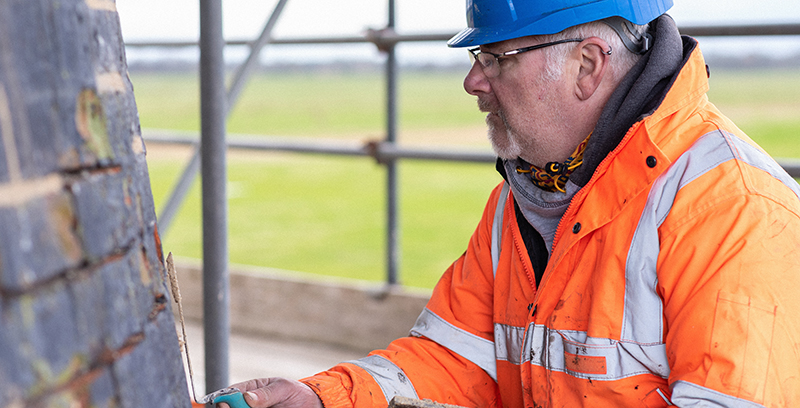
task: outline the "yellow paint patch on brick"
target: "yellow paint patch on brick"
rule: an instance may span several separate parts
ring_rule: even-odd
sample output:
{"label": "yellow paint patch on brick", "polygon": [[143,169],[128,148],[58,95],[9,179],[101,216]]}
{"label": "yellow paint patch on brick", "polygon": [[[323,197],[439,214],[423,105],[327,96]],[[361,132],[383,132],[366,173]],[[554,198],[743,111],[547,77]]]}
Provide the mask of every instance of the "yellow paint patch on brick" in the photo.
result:
{"label": "yellow paint patch on brick", "polygon": [[52,228],[64,256],[72,264],[76,264],[80,261],[82,254],[80,239],[76,234],[73,228],[76,216],[70,195],[65,190],[58,194],[54,194],[46,199],[48,207],[49,224]]}
{"label": "yellow paint patch on brick", "polygon": [[86,3],[89,8],[94,10],[109,11],[115,12],[117,11],[115,2],[112,0],[86,0]]}
{"label": "yellow paint patch on brick", "polygon": [[110,159],[114,157],[114,153],[112,148],[108,139],[107,120],[103,107],[102,101],[92,89],[84,89],[77,96],[75,117],[76,129],[86,143],[86,147],[99,159]]}
{"label": "yellow paint patch on brick", "polygon": [[22,181],[14,181],[0,185],[0,208],[7,207],[12,207],[24,204],[35,199],[57,193],[63,188],[64,183],[61,177],[57,174],[52,174],[42,178]]}
{"label": "yellow paint patch on brick", "polygon": [[108,72],[106,73],[100,73],[96,74],[95,78],[98,94],[123,93],[127,91],[127,89],[124,80],[119,72]]}

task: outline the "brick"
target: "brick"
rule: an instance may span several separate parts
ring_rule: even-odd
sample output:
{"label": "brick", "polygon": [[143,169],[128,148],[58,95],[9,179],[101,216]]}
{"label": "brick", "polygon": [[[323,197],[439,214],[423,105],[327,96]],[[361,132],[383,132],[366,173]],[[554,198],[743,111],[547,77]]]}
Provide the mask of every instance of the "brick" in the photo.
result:
{"label": "brick", "polygon": [[21,291],[42,281],[50,279],[67,269],[78,265],[82,259],[81,244],[73,229],[74,215],[70,197],[66,192],[60,191],[17,207],[0,207],[0,224],[4,226],[0,231],[0,286],[7,290]]}
{"label": "brick", "polygon": [[96,408],[115,408],[119,406],[119,403],[116,390],[117,388],[113,378],[109,369],[103,369],[102,374],[91,384],[90,389],[89,406]]}
{"label": "brick", "polygon": [[171,301],[166,302],[166,307],[169,312],[172,308],[171,293],[165,268],[162,259],[161,243],[155,239],[157,232],[154,227],[145,231],[144,240],[142,243],[142,268],[145,268],[151,280],[150,289],[154,297],[165,296]]}
{"label": "brick", "polygon": [[[132,137],[140,133],[132,85],[128,77],[123,44],[119,31],[118,15],[102,10],[90,10],[84,1],[41,1],[32,6],[30,1],[12,0],[0,4],[0,24],[14,41],[4,43],[0,53],[10,56],[0,73],[0,82],[6,85],[7,99],[15,102],[11,107],[11,114],[15,129],[15,143],[24,178],[34,178],[59,170],[74,170],[82,168],[111,167],[132,159],[131,148]],[[75,117],[86,117],[86,112],[96,112],[94,124],[99,131],[101,145],[111,147],[112,155],[98,154],[92,134],[80,134]],[[96,73],[116,77],[121,85],[109,92]],[[82,102],[87,100],[86,95],[92,95],[95,109],[87,110]],[[0,172],[0,181],[8,181],[8,175]]]}
{"label": "brick", "polygon": [[126,193],[124,181],[126,177],[122,172],[110,173],[88,173],[85,178],[74,182],[70,187],[74,196],[77,222],[77,228],[85,253],[90,261],[94,261],[104,258],[118,249],[131,243],[140,230],[130,196]]}
{"label": "brick", "polygon": [[15,400],[22,400],[23,390],[33,385],[35,381],[33,374],[24,358],[20,349],[21,344],[20,333],[16,327],[20,321],[14,310],[2,309],[4,302],[0,302],[0,400],[5,404]]}
{"label": "brick", "polygon": [[3,317],[13,338],[9,353],[13,353],[17,357],[2,356],[3,365],[9,361],[17,366],[10,381],[25,392],[36,392],[64,384],[79,373],[87,370],[89,365],[88,351],[83,343],[79,343],[73,310],[73,302],[65,284],[59,282],[30,294],[27,294],[6,300],[7,309],[4,310]]}
{"label": "brick", "polygon": [[74,2],[37,2],[34,7],[28,0],[3,1],[0,23],[13,41],[8,43],[0,52],[9,56],[7,64],[0,71],[0,82],[6,84],[9,99],[15,101],[11,111],[15,126],[16,139],[24,177],[31,178],[41,176],[68,165],[73,168],[83,165],[93,165],[95,161],[92,157],[80,157],[79,149],[83,144],[75,129],[75,100],[80,90],[93,86],[94,72],[87,45],[91,37],[92,27],[87,24],[86,13],[81,14]]}
{"label": "brick", "polygon": [[109,369],[105,368],[101,368],[84,377],[69,384],[57,390],[47,391],[37,396],[30,405],[39,406],[44,406],[50,408],[62,407],[67,408],[82,407],[105,408],[113,408],[119,406],[114,380]]}
{"label": "brick", "polygon": [[[114,166],[131,159],[131,141],[133,134],[140,134],[133,90],[127,74],[123,43],[119,34],[118,16],[103,10],[90,10],[84,2],[71,1],[55,2],[38,2],[36,6],[30,6],[28,1],[15,0],[2,3],[0,22],[14,41],[7,44],[0,52],[17,57],[8,59],[10,66],[0,72],[0,82],[7,85],[8,99],[16,102],[12,108],[12,118],[17,127],[16,144],[24,178],[34,178],[59,170]],[[93,143],[98,139],[80,133],[75,118],[91,111],[97,112],[96,122],[103,146],[110,146],[112,154],[99,154]],[[108,74],[121,79],[116,91],[108,92],[95,73]],[[86,110],[81,102],[86,100],[86,95],[93,95],[98,109]],[[0,180],[8,181],[7,175],[0,173]]]}
{"label": "brick", "polygon": [[135,202],[138,216],[142,225],[145,229],[145,235],[151,238],[156,225],[156,213],[154,204],[152,197],[150,180],[147,166],[144,154],[141,154],[131,165],[129,170],[132,181],[130,184],[130,195]]}
{"label": "brick", "polygon": [[100,165],[107,167],[115,161],[116,156],[109,140],[108,127],[108,121],[106,113],[108,107],[104,105],[97,93],[94,89],[84,88],[77,95],[75,118],[75,123],[79,134],[85,142],[84,146],[97,160]]}
{"label": "brick", "polygon": [[174,323],[171,314],[162,313],[152,322],[148,323],[145,330],[145,340],[132,352],[114,363],[113,368],[114,375],[119,385],[119,393],[122,408],[137,408],[142,406],[171,408],[176,407],[190,407],[191,403],[186,380],[183,369]]}
{"label": "brick", "polygon": [[162,310],[170,314],[169,300],[151,284],[146,286],[142,279],[142,270],[145,266],[141,246],[134,246],[126,254],[103,266],[90,274],[83,273],[72,279],[69,284],[70,292],[74,302],[75,320],[79,335],[79,341],[87,345],[93,357],[105,350],[119,350],[131,336],[144,331],[144,325],[154,310]]}
{"label": "brick", "polygon": [[154,280],[153,272],[150,268],[148,260],[144,258],[145,254],[142,247],[138,246],[132,249],[126,257],[128,279],[133,283],[135,301],[137,308],[137,313],[144,319],[152,319],[155,313],[162,310],[171,311],[170,306],[170,301],[164,288],[160,286],[158,280]]}
{"label": "brick", "polygon": [[68,282],[69,291],[73,300],[75,319],[78,341],[86,347],[93,360],[106,349],[105,334],[109,330],[105,327],[106,317],[106,292],[104,279],[105,275],[97,271],[92,274],[78,274]]}
{"label": "brick", "polygon": [[170,404],[166,406],[178,407],[191,405],[188,389],[186,376],[184,371],[183,360],[175,328],[175,321],[171,312],[164,311],[154,320],[147,325],[146,330],[147,345],[151,351],[151,357],[161,365],[160,379],[163,395],[169,396]]}
{"label": "brick", "polygon": [[[120,32],[120,22],[117,13],[108,13],[108,11],[101,8],[88,11],[88,23],[93,29],[97,39],[92,50],[92,59],[96,71],[111,71],[126,72],[127,68],[125,58],[124,44]],[[78,7],[82,7],[86,4],[84,3]],[[103,39],[101,42],[99,38]]]}
{"label": "brick", "polygon": [[128,263],[124,258],[100,268],[98,272],[103,283],[103,321],[104,343],[105,347],[111,350],[116,350],[121,348],[127,339],[137,333],[141,333],[145,316],[141,316],[141,308],[137,303],[136,284],[131,278]]}
{"label": "brick", "polygon": [[[115,161],[126,167],[130,167],[135,159],[133,149],[134,136],[140,134],[136,109],[132,86],[124,70],[104,73],[105,77],[117,78],[118,84],[114,91],[106,90],[100,96],[107,120],[107,132],[109,145],[113,148],[116,155]],[[97,77],[96,82],[101,80]]]}

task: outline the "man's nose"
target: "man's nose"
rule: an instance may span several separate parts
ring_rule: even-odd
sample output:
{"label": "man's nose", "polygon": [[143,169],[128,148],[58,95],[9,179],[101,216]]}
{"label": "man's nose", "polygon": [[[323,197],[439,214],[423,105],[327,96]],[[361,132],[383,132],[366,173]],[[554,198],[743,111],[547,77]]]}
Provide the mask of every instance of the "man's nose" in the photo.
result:
{"label": "man's nose", "polygon": [[465,78],[463,84],[465,91],[470,94],[476,96],[480,94],[489,93],[491,92],[491,86],[479,63],[475,61]]}

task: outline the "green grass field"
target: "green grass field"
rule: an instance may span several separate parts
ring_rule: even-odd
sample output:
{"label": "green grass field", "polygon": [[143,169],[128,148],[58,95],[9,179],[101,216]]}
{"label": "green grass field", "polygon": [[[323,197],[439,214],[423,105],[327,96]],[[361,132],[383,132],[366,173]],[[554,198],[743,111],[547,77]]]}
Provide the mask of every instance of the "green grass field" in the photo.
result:
{"label": "green grass field", "polygon": [[[375,281],[384,280],[385,170],[370,159],[314,156],[293,154],[231,152],[228,175],[230,262]],[[228,120],[229,133],[282,135],[309,138],[317,137],[362,140],[384,137],[384,84],[380,73],[299,75],[285,73],[256,76],[250,83]],[[500,181],[492,165],[403,161],[400,166],[401,222],[401,283],[411,286],[431,288],[445,268],[464,251],[491,188]],[[800,70],[746,72],[712,72],[710,100],[775,157],[800,157]],[[399,80],[399,143],[419,145],[452,145],[490,149],[483,135],[483,115],[477,112],[475,101],[462,90],[460,73],[402,73]],[[131,72],[143,131],[154,128],[196,131],[200,127],[197,76],[188,74],[150,74]],[[183,257],[201,258],[201,239],[199,189],[198,181],[163,240],[165,249]],[[156,208],[162,206],[188,156],[186,149],[148,146],[148,162]]]}

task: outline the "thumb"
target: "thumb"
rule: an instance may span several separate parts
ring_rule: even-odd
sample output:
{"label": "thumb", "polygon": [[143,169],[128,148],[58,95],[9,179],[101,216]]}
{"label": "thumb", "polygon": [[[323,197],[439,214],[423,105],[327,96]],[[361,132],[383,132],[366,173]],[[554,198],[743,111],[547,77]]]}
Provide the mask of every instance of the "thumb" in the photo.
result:
{"label": "thumb", "polygon": [[289,395],[284,388],[281,383],[276,383],[272,382],[263,387],[243,393],[244,401],[252,408],[266,408],[274,406],[283,402],[288,399]]}
{"label": "thumb", "polygon": [[267,401],[267,397],[263,388],[243,393],[244,400],[249,406],[253,408],[257,408],[268,407],[272,405]]}

